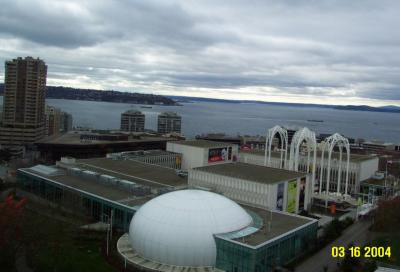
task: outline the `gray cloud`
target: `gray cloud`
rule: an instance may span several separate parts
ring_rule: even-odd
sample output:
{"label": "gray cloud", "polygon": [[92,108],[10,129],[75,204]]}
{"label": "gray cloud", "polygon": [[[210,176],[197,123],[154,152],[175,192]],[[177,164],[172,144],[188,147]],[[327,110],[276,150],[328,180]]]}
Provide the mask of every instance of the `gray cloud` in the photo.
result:
{"label": "gray cloud", "polygon": [[336,1],[327,0],[271,1],[158,1],[55,1],[45,0],[10,1],[0,0],[0,61],[24,55],[40,56],[49,64],[49,84],[60,84],[81,87],[111,88],[131,91],[138,90],[155,93],[210,95],[218,91],[218,97],[241,98],[249,94],[256,99],[268,100],[280,96],[283,102],[303,97],[308,101],[324,101],[324,97],[364,101],[372,104],[387,101],[400,105],[400,47],[400,35],[397,29],[400,19],[397,15],[400,5],[396,0],[376,1],[372,0]]}
{"label": "gray cloud", "polygon": [[72,3],[58,3],[55,1],[20,1],[2,1],[0,12],[0,20],[1,32],[20,38],[44,45],[69,48],[74,48],[80,46],[90,46],[106,38],[115,36],[115,32],[109,31],[99,24],[95,19],[91,17],[89,12],[84,6],[80,7]]}

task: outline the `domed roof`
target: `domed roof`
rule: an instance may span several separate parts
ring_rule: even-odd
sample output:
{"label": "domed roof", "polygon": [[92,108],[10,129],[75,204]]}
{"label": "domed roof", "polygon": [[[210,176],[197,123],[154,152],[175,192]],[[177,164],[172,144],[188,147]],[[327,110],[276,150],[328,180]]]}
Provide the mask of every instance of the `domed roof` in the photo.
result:
{"label": "domed roof", "polygon": [[155,262],[172,265],[197,267],[202,266],[214,266],[216,258],[216,247],[213,235],[236,231],[249,226],[252,222],[252,217],[240,206],[231,200],[218,194],[200,190],[181,190],[162,195],[151,200],[142,206],[135,214],[130,224],[129,234],[132,247],[141,257]]}

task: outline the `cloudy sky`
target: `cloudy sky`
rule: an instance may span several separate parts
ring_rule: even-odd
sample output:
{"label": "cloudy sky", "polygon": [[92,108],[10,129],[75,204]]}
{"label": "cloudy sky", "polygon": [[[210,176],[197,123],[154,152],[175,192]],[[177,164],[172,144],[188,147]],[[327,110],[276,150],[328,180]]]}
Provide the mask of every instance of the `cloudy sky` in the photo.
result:
{"label": "cloudy sky", "polygon": [[[62,1],[50,0],[0,0],[0,61],[28,55],[44,59],[48,65],[48,85],[61,85],[66,86],[188,96],[307,103],[339,104],[400,105],[400,0],[295,0],[225,1],[207,0],[197,1],[185,0],[181,1],[75,0]],[[4,81],[4,65],[0,65],[0,82]]]}

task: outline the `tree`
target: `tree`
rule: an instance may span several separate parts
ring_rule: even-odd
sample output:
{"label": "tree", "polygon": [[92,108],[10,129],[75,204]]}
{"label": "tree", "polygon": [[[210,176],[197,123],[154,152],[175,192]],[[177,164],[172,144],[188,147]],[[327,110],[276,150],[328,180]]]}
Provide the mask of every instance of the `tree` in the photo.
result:
{"label": "tree", "polygon": [[0,149],[0,161],[3,162],[8,162],[10,161],[12,156],[11,152],[7,149]]}
{"label": "tree", "polygon": [[366,272],[372,272],[376,271],[377,267],[377,265],[375,261],[368,261],[364,264],[363,269],[363,271]]}
{"label": "tree", "polygon": [[340,221],[336,218],[332,221],[332,222],[325,226],[324,231],[324,235],[325,239],[329,241],[333,240],[341,235],[343,228],[343,227]]}
{"label": "tree", "polygon": [[374,228],[379,231],[396,232],[400,229],[400,212],[399,214],[400,206],[400,196],[390,200],[383,200],[379,201],[378,206],[376,213],[375,219]]}
{"label": "tree", "polygon": [[359,271],[358,268],[360,265],[360,259],[351,257],[349,253],[347,254],[346,254],[340,266],[340,271],[347,272]]}
{"label": "tree", "polygon": [[23,199],[17,202],[16,202],[12,196],[9,196],[4,203],[0,203],[0,264],[2,268],[7,268],[6,271],[13,271],[15,266],[15,262],[18,252],[23,244],[23,240],[22,227],[24,207],[27,200]]}

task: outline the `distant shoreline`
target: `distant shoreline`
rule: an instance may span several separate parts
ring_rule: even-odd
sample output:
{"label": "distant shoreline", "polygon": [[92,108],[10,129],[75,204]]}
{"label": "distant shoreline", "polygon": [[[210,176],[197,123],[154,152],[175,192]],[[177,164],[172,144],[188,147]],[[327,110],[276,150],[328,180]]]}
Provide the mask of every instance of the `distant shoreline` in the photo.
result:
{"label": "distant shoreline", "polygon": [[[179,104],[172,99],[165,96],[159,95],[147,94],[131,92],[122,92],[110,90],[104,90],[82,89],[59,86],[46,86],[46,99],[62,99],[71,100],[88,101],[109,102],[129,104],[155,105],[170,106],[179,106]],[[4,84],[0,84],[0,94],[2,95],[4,92]]]}
{"label": "distant shoreline", "polygon": [[[183,106],[186,102],[187,104],[199,102],[219,103],[234,104],[255,104],[262,105],[281,106],[307,108],[322,108],[339,110],[356,111],[374,112],[393,113],[400,113],[400,109],[394,109],[378,108],[367,106],[351,106],[353,105],[345,106],[333,105],[311,104],[284,103],[276,102],[272,102],[254,101],[250,102],[248,101],[226,100],[219,100],[211,99],[207,102],[207,98],[196,99],[188,101],[178,100],[175,101],[175,104],[151,104],[130,102],[118,101],[95,100],[83,99],[57,98],[51,97],[45,97],[48,99],[61,99],[75,101],[103,102],[140,105],[159,106]],[[168,96],[166,97],[173,98]]]}
{"label": "distant shoreline", "polygon": [[300,107],[307,108],[305,107],[322,108],[335,109],[339,110],[360,111],[379,112],[400,113],[400,107],[395,106],[375,107],[364,105],[356,106],[358,105],[344,105],[346,106],[338,105],[311,104],[303,103],[296,103],[274,102],[259,101],[245,100],[236,100],[218,99],[208,98],[194,97],[172,96],[166,96],[180,103],[208,102],[222,103],[235,104],[253,104],[266,105],[281,106],[296,107]]}
{"label": "distant shoreline", "polygon": [[[129,104],[166,106],[182,106],[182,103],[207,102],[237,104],[253,104],[277,106],[297,107],[308,108],[323,108],[340,110],[357,111],[396,113],[400,113],[400,107],[396,106],[373,107],[365,105],[332,105],[316,104],[298,103],[272,102],[252,100],[238,100],[220,99],[196,97],[184,96],[178,96],[160,95],[114,91],[112,90],[104,90],[82,89],[59,86],[47,86],[46,98],[51,99],[61,99],[83,101],[106,102]],[[4,84],[0,83],[0,95],[3,95],[4,89]]]}

